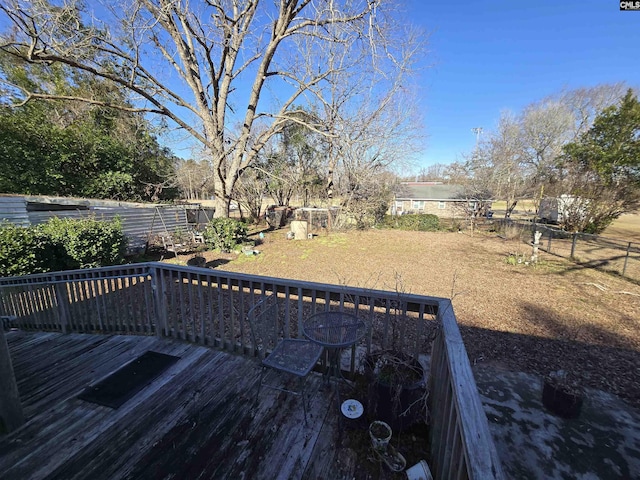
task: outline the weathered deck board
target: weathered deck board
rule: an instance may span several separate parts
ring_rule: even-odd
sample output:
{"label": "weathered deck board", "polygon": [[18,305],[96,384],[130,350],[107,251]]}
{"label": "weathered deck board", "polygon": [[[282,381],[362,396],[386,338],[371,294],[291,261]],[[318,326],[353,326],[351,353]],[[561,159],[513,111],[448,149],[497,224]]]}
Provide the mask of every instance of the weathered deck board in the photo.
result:
{"label": "weathered deck board", "polygon": [[[354,471],[333,470],[334,457],[323,455],[335,427],[335,418],[328,408],[336,406],[319,375],[312,374],[307,385],[310,401],[309,418],[306,426],[300,398],[286,393],[263,388],[258,402],[254,402],[260,367],[250,359],[180,342],[158,339],[154,337],[72,335],[12,332],[7,337],[28,422],[9,436],[0,437],[0,479],[111,479],[126,478],[243,479],[354,478]],[[181,356],[180,360],[120,408],[115,410],[76,399],[87,384],[96,382],[147,350]]]}

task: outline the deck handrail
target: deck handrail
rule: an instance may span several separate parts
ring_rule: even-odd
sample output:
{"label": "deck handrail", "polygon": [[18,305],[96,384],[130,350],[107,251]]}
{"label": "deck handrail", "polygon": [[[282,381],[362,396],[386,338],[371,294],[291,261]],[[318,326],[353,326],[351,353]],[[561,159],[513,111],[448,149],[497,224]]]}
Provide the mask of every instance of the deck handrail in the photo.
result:
{"label": "deck handrail", "polygon": [[[433,343],[429,381],[430,438],[432,469],[434,478],[455,480],[472,479],[503,479],[504,473],[489,428],[488,421],[481,402],[469,360],[455,316],[452,304],[449,299],[441,299],[437,317],[441,327]],[[463,456],[466,461],[459,461]]]}
{"label": "deck handrail", "polygon": [[[355,312],[372,326],[365,341],[366,354],[374,348],[394,348],[416,356],[431,351],[429,381],[431,465],[436,479],[503,479],[502,471],[450,300],[436,297],[294,280],[154,262],[138,264],[0,278],[0,315],[16,316],[17,326],[29,330],[50,330],[67,332],[147,334],[173,338],[224,349],[247,355],[255,355],[246,321],[246,313],[259,297],[275,292],[283,307],[279,309],[285,336],[300,337],[303,317],[321,310],[337,309]],[[350,350],[350,372],[355,372],[359,352],[355,346]]]}

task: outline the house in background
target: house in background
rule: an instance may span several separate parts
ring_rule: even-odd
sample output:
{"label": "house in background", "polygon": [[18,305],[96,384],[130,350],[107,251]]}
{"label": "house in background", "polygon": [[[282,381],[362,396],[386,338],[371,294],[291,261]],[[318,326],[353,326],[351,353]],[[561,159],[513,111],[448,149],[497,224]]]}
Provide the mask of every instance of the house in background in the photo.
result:
{"label": "house in background", "polygon": [[470,212],[477,212],[482,207],[487,208],[487,202],[466,198],[464,194],[464,187],[456,184],[444,184],[440,182],[402,182],[396,194],[390,213],[394,215],[411,214],[432,214],[442,217],[465,217]]}

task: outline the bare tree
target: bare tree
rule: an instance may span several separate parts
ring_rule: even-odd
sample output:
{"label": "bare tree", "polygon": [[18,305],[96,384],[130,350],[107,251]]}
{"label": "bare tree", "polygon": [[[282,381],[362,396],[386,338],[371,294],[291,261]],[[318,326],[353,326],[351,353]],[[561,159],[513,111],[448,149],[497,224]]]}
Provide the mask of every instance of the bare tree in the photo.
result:
{"label": "bare tree", "polygon": [[496,198],[503,198],[506,202],[505,218],[508,218],[522,196],[526,193],[529,186],[527,167],[524,161],[524,150],[519,119],[510,112],[502,112],[497,129],[489,134],[488,138],[480,143],[476,151],[472,156],[468,169],[473,173],[475,183],[482,186],[483,190],[492,191]]}
{"label": "bare tree", "polygon": [[449,183],[454,184],[458,184],[463,185],[469,178],[472,173],[469,168],[470,166],[468,161],[456,161],[446,166],[443,173],[443,178]]}
{"label": "bare tree", "polygon": [[575,141],[581,135],[590,129],[597,115],[606,108],[619,102],[625,95],[629,87],[623,82],[619,82],[614,84],[601,84],[591,87],[586,87],[565,91],[553,97],[572,112],[573,118],[573,125],[571,131],[572,137],[567,141]]}
{"label": "bare tree", "polygon": [[[305,123],[289,122],[278,135],[275,135],[265,147],[261,156],[260,167],[268,178],[267,189],[274,200],[278,205],[289,206],[294,195],[302,198],[303,206],[308,206],[312,195],[316,198],[321,191],[323,180],[320,171],[327,153],[326,142],[326,136],[307,127]],[[314,116],[308,112],[303,117]]]}
{"label": "bare tree", "polygon": [[[568,185],[577,178],[575,172],[569,174],[561,159],[565,145],[575,140],[588,131],[597,115],[604,108],[617,103],[625,94],[625,86],[621,83],[573,90],[554,95],[529,105],[519,114],[504,112],[501,116],[496,129],[490,132],[471,155],[465,164],[453,165],[448,169],[460,175],[460,182],[473,192],[478,190],[492,192],[495,198],[505,199],[507,204],[506,217],[510,215],[520,198],[527,197],[540,201],[544,194],[559,196],[567,193]],[[577,211],[583,211],[578,204],[574,202]],[[565,178],[573,174],[573,179]]]}
{"label": "bare tree", "polygon": [[538,182],[550,175],[554,168],[554,163],[562,151],[562,146],[571,140],[574,123],[574,117],[568,106],[560,102],[549,99],[531,104],[524,109],[519,119],[521,130],[521,141],[523,149],[523,161],[533,168],[532,172]]}
{"label": "bare tree", "polygon": [[260,220],[261,216],[263,200],[266,192],[267,178],[263,171],[255,168],[249,167],[243,171],[239,180],[235,185],[234,198],[238,203],[241,214],[244,211],[248,212],[249,220],[257,224]]}
{"label": "bare tree", "polygon": [[423,139],[420,133],[422,122],[409,75],[423,40],[416,33],[412,32],[400,55],[392,59],[395,68],[387,70],[395,72],[393,76],[386,75],[378,83],[368,79],[377,79],[373,72],[358,72],[361,78],[349,84],[333,87],[331,94],[332,103],[325,105],[325,111],[335,135],[329,139],[329,160],[327,176],[330,180],[328,196],[332,194],[334,173],[336,180],[336,188],[341,200],[342,212],[354,219],[359,227],[364,227],[385,213],[392,198],[389,172],[407,170],[413,155],[420,150]]}
{"label": "bare tree", "polygon": [[378,221],[388,208],[392,198],[393,182],[388,174],[393,168],[400,169],[407,164],[408,160],[417,149],[420,139],[416,131],[419,121],[412,115],[414,103],[400,90],[382,106],[376,103],[363,102],[362,107],[350,121],[342,124],[345,134],[339,144],[337,169],[338,189],[342,201],[343,213],[353,216],[359,228],[366,227],[369,220]]}
{"label": "bare tree", "polygon": [[[296,102],[338,106],[325,97],[333,85],[347,85],[351,80],[350,74],[373,64],[367,71],[379,77],[395,76],[389,69],[405,69],[408,62],[396,61],[406,54],[408,44],[392,26],[393,0],[369,0],[342,2],[319,0],[278,0],[271,2],[256,0],[210,0],[206,2],[190,2],[186,0],[121,0],[96,12],[79,0],[66,0],[60,5],[44,0],[4,0],[0,8],[10,26],[0,40],[1,51],[42,67],[58,64],[105,79],[130,92],[133,97],[129,106],[114,105],[91,96],[63,97],[41,89],[21,89],[19,93],[23,103],[35,99],[64,99],[160,115],[183,129],[208,152],[211,160],[217,217],[227,215],[232,191],[240,172],[252,163],[265,143],[289,121],[295,121]],[[337,131],[327,126],[307,125],[328,135],[335,135]],[[328,61],[329,57],[344,59],[340,62]],[[359,63],[346,61],[358,57]]]}
{"label": "bare tree", "polygon": [[176,174],[175,183],[181,191],[183,197],[191,200],[206,199],[213,191],[211,183],[211,168],[207,161],[184,160],[178,163],[176,170]]}

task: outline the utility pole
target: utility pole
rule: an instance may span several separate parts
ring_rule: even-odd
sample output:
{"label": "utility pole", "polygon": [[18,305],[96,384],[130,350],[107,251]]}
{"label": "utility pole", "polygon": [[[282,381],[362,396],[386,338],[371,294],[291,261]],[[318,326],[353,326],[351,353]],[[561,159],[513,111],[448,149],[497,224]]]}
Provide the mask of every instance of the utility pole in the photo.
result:
{"label": "utility pole", "polygon": [[482,134],[483,128],[481,127],[475,127],[470,130],[476,135],[476,139],[475,150],[477,153],[479,143],[479,139],[481,132]]}

